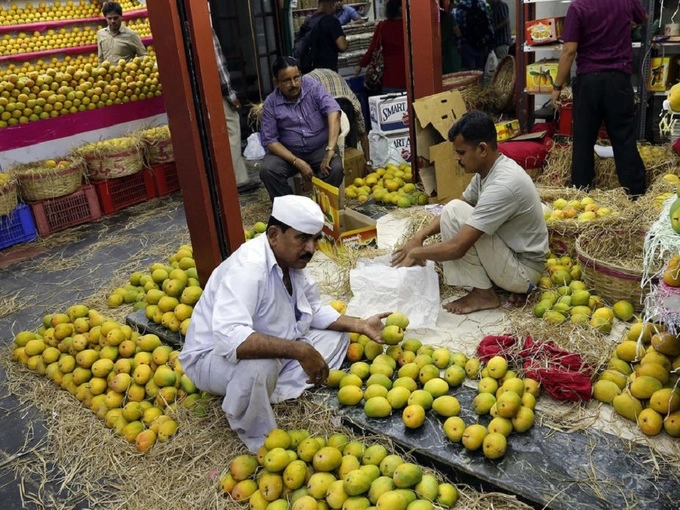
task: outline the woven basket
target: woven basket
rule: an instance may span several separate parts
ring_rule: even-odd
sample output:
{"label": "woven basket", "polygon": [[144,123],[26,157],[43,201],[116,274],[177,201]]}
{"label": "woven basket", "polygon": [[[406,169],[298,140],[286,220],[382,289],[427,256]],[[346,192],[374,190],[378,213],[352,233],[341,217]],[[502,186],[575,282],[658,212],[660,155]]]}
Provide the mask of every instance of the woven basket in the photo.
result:
{"label": "woven basket", "polygon": [[492,81],[492,88],[497,100],[497,111],[502,112],[506,111],[511,105],[514,97],[516,82],[515,61],[513,56],[509,55],[502,59],[498,65],[496,72]]}
{"label": "woven basket", "polygon": [[160,140],[153,141],[149,140],[145,140],[146,144],[146,156],[147,160],[150,165],[163,164],[171,163],[175,161],[172,143],[170,139]]}
{"label": "woven basket", "polygon": [[442,80],[443,88],[446,90],[457,90],[465,88],[475,84],[481,83],[483,76],[483,71],[471,70],[473,71],[463,71],[444,75]]}
{"label": "woven basket", "polygon": [[70,158],[57,162],[58,166],[66,162],[69,166],[46,167],[44,161],[22,165],[10,169],[11,174],[16,177],[20,195],[24,201],[33,202],[69,195],[79,189],[82,183],[83,169],[84,162],[80,159]]}
{"label": "woven basket", "polygon": [[588,221],[577,221],[573,219],[555,220],[548,222],[547,226],[549,235],[549,248],[556,254],[565,254],[575,257],[577,253],[575,243],[581,234],[592,229],[607,227],[611,228],[626,221],[619,214],[621,210],[619,204],[623,202],[628,203],[625,193],[622,189],[604,192],[599,190],[595,190],[589,193],[573,188],[551,187],[538,187],[537,190],[541,199],[545,204],[550,205],[558,198],[563,198],[569,201],[574,200],[581,200],[587,196],[591,197],[602,207],[611,208],[613,214]]}
{"label": "woven basket", "polygon": [[4,216],[10,214],[16,207],[18,202],[16,184],[16,180],[11,180],[1,185],[0,186],[0,216]]}
{"label": "woven basket", "polygon": [[[109,179],[127,176],[141,171],[143,167],[143,144],[140,138],[127,137],[86,145],[73,152],[85,159],[87,176],[92,179]],[[117,141],[119,146],[114,145]]]}
{"label": "woven basket", "polygon": [[[587,225],[573,220],[561,220],[551,222],[547,224],[549,236],[549,247],[552,252],[558,255],[568,255],[572,257],[576,255],[575,244],[577,238]],[[585,192],[572,188],[549,188],[537,188],[541,201],[549,205],[559,198],[563,198],[567,200],[580,200],[586,196]]]}
{"label": "woven basket", "polygon": [[[651,290],[650,285],[642,289],[644,232],[591,230],[579,235],[576,244],[576,250],[578,259],[582,266],[583,278],[585,283],[610,304],[623,300],[629,301],[637,313],[642,310],[645,295]],[[635,262],[639,259],[639,266],[636,262],[634,267],[625,267],[619,263],[598,258],[597,253],[605,246],[612,246],[613,244],[626,246],[626,250],[632,255]]]}

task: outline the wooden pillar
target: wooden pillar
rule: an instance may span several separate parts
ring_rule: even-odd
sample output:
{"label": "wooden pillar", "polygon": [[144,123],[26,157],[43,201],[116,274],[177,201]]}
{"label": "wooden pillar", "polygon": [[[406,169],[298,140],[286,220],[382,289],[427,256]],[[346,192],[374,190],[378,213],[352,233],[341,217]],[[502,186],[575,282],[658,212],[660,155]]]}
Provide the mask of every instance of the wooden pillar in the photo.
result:
{"label": "wooden pillar", "polygon": [[163,95],[169,122],[186,217],[199,275],[202,283],[206,282],[213,269],[244,241],[244,235],[217,68],[207,1],[199,2],[187,0],[156,0],[148,3],[149,19],[154,31],[154,43],[163,90]]}

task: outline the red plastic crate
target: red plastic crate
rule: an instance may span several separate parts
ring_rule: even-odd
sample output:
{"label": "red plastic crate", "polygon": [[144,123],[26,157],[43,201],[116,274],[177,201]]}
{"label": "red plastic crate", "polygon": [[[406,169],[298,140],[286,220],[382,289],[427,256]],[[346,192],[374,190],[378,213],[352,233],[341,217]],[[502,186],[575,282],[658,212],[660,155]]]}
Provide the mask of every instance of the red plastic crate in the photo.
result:
{"label": "red plastic crate", "polygon": [[30,207],[24,204],[20,204],[9,214],[4,216],[0,216],[0,250],[23,242],[30,241],[37,238],[37,234],[34,220],[30,210]]}
{"label": "red plastic crate", "polygon": [[[573,134],[572,122],[573,114],[573,104],[569,102],[560,106],[560,113],[558,130],[558,134],[568,136],[572,136]],[[608,139],[608,134],[603,121],[597,136],[602,139]]]}
{"label": "red plastic crate", "polygon": [[151,173],[145,170],[127,176],[111,179],[92,181],[101,205],[101,210],[105,215],[109,215],[119,211],[129,206],[151,199],[155,197],[155,190],[153,177]]}
{"label": "red plastic crate", "polygon": [[175,163],[170,163],[153,165],[151,168],[154,178],[157,196],[161,197],[166,196],[176,191],[180,190],[180,185]]}
{"label": "red plastic crate", "polygon": [[83,185],[79,190],[69,195],[30,204],[35,220],[38,232],[42,238],[69,227],[97,220],[102,216],[97,195],[92,185]]}

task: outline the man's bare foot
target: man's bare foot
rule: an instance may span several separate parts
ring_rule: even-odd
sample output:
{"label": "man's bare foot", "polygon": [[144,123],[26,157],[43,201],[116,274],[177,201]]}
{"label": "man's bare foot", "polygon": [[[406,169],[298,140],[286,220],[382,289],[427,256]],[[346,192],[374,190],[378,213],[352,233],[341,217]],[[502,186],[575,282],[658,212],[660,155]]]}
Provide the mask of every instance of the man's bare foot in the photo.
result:
{"label": "man's bare foot", "polygon": [[507,300],[507,305],[510,307],[521,307],[525,305],[527,298],[527,294],[511,293]]}
{"label": "man's bare foot", "polygon": [[442,306],[448,311],[455,314],[466,314],[482,310],[498,308],[501,304],[500,299],[497,294],[492,288],[488,289],[482,289],[474,288],[471,292],[465,296]]}

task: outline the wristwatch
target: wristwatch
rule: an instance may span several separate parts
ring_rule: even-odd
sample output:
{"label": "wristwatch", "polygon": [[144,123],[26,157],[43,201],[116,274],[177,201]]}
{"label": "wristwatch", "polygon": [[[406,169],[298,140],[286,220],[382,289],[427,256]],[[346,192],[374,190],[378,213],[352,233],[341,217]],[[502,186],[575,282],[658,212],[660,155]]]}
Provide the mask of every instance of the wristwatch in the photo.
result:
{"label": "wristwatch", "polygon": [[563,85],[556,85],[556,84],[552,87],[554,91],[561,91],[563,89]]}
{"label": "wristwatch", "polygon": [[372,160],[368,159],[370,160],[365,160],[365,165],[371,166],[372,168],[373,164]]}
{"label": "wristwatch", "polygon": [[325,150],[328,152],[329,151],[335,152],[335,148],[330,146],[326,146]]}

